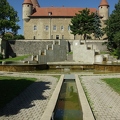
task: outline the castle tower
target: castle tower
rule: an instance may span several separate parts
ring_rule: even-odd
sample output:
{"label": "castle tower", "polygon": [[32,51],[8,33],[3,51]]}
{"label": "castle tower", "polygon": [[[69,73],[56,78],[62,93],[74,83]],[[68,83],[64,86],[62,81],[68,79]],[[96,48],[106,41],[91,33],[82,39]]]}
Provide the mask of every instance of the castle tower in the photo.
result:
{"label": "castle tower", "polygon": [[99,6],[99,14],[101,18],[102,21],[103,19],[103,21],[108,19],[109,15],[109,5],[107,1],[108,0],[101,0],[101,2]]}
{"label": "castle tower", "polygon": [[23,20],[28,21],[29,21],[30,18],[28,17],[32,14],[33,10],[33,5],[31,1],[32,0],[24,0],[23,5],[22,3],[23,7]]}
{"label": "castle tower", "polygon": [[[99,6],[99,15],[101,19],[101,26],[103,29],[106,25],[105,26],[105,21],[108,20],[109,16],[109,5],[107,1],[108,0],[101,0],[101,2]],[[105,33],[101,39],[106,39],[107,37],[107,35]]]}
{"label": "castle tower", "polygon": [[33,8],[36,8],[36,6],[39,7],[40,7],[40,6],[37,0],[31,0],[33,5]]}

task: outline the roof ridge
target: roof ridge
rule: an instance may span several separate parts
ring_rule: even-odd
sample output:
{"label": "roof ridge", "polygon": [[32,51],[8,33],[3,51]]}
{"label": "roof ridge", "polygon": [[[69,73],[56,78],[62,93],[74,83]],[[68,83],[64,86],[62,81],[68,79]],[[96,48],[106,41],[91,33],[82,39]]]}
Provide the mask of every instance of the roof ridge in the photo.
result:
{"label": "roof ridge", "polygon": [[[71,8],[73,9],[69,8],[65,8],[61,9],[63,7],[59,8],[51,8],[53,7],[47,8],[40,8],[40,7],[35,10],[37,11],[30,16],[32,17],[39,16],[43,17],[44,16],[49,17],[49,14],[47,13],[52,12],[52,16],[63,16],[70,17],[75,16],[76,13],[80,13],[78,12],[81,11],[86,8]],[[90,12],[90,13],[95,12],[98,10],[95,8],[89,8]]]}

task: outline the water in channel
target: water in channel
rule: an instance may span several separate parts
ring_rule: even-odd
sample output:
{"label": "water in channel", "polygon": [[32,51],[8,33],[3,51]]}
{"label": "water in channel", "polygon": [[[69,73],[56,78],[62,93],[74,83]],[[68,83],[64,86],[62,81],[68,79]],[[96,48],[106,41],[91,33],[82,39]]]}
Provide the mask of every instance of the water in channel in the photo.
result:
{"label": "water in channel", "polygon": [[64,80],[63,85],[62,85],[60,93],[58,99],[54,113],[54,115],[53,120],[83,120],[82,117],[82,111],[80,103],[78,96],[77,88],[76,85],[75,80]]}

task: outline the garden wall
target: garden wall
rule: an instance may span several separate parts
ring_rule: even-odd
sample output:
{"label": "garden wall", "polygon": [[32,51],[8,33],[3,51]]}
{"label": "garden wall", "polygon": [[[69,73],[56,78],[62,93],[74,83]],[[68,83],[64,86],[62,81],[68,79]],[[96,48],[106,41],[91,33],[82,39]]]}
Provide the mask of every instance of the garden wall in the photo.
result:
{"label": "garden wall", "polygon": [[[39,53],[39,50],[45,50],[47,45],[53,45],[53,44],[55,40],[10,40],[8,41],[2,41],[2,49],[4,49],[5,56],[9,57],[12,56],[16,55],[19,56],[27,54],[36,55],[40,54]],[[105,45],[101,45],[105,42],[107,41],[102,40],[104,41],[100,40],[88,40],[85,42],[89,45],[93,44],[92,45],[96,48],[94,49],[99,49],[101,51],[106,51],[107,49]],[[67,40],[66,49],[67,51],[65,52],[69,52],[72,51],[73,41],[74,40]]]}

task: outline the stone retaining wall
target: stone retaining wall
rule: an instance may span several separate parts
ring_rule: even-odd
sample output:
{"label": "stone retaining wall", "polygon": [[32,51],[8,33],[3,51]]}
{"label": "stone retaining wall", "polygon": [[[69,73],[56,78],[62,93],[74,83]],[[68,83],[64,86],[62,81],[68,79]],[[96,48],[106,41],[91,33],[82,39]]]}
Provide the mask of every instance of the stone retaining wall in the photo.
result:
{"label": "stone retaining wall", "polygon": [[46,41],[42,40],[18,40],[14,41],[9,41],[9,43],[12,49],[16,54],[16,55],[20,56],[19,55],[29,54],[34,55],[38,55],[39,54],[39,50],[43,50],[46,49],[46,45],[52,45],[53,44],[53,40],[44,40]]}
{"label": "stone retaining wall", "polygon": [[[86,40],[86,43],[88,46],[91,45],[95,47],[93,48],[101,51],[106,51],[107,49],[106,45],[104,43],[108,41],[106,40]],[[73,49],[73,40],[67,40],[69,41],[71,52]],[[80,40],[81,42],[85,42],[85,40]]]}
{"label": "stone retaining wall", "polygon": [[[46,49],[47,44],[48,45],[53,45],[53,41],[56,41],[54,40],[9,40],[9,42],[8,40],[6,45],[6,43],[3,43],[7,41],[4,41],[2,44],[5,44],[2,47],[3,50],[4,48],[4,51],[7,57],[14,56],[14,52],[17,56],[28,54],[34,55],[38,55],[39,54],[39,50],[42,50]],[[105,45],[101,45],[105,42],[106,42],[105,40],[101,41],[103,40],[88,40],[86,41],[88,45],[92,45],[91,44],[95,47],[101,51],[103,51],[107,50],[106,46]],[[72,51],[73,40],[67,40],[68,45],[67,43],[66,45],[67,51],[65,52],[69,52]]]}

